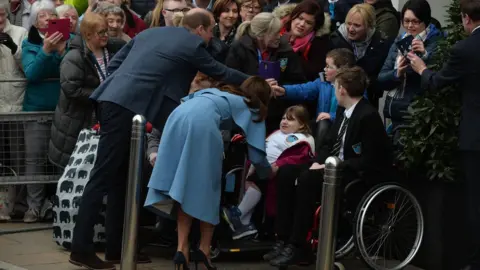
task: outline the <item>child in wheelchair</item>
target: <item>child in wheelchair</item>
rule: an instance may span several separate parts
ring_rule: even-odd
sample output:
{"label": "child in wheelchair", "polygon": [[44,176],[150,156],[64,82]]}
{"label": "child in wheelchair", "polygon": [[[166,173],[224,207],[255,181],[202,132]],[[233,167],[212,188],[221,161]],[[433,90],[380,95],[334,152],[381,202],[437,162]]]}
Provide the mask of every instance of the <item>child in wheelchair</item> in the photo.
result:
{"label": "child in wheelchair", "polygon": [[278,197],[277,204],[278,214],[275,221],[275,232],[278,240],[270,252],[265,255],[264,260],[269,261],[272,266],[279,267],[313,262],[311,247],[306,242],[308,233],[312,226],[313,217],[316,209],[316,203],[321,193],[324,174],[325,160],[330,156],[335,156],[342,160],[343,176],[342,183],[345,185],[354,180],[360,178],[368,185],[382,182],[390,176],[390,169],[392,162],[392,153],[390,143],[377,110],[363,97],[368,81],[365,71],[358,67],[343,69],[337,73],[335,80],[335,93],[339,106],[337,110],[337,117],[327,136],[326,142],[321,148],[316,157],[310,164],[285,166],[278,171],[277,178]]}
{"label": "child in wheelchair", "polygon": [[[272,165],[272,169],[275,174],[279,167],[288,164],[299,164],[308,162],[311,158],[315,149],[314,142],[309,125],[309,117],[306,108],[297,105],[287,108],[280,124],[280,129],[272,133],[266,140],[266,147],[267,159]],[[251,220],[253,212],[261,200],[262,193],[266,194],[266,214],[271,217],[275,215],[276,209],[275,207],[276,195],[275,183],[274,178],[270,178],[264,191],[265,186],[258,182],[253,166],[251,166],[248,173],[245,188],[245,193],[240,205],[222,208],[222,216],[229,225],[233,233],[232,238],[235,240],[252,235],[257,234],[257,229]]]}

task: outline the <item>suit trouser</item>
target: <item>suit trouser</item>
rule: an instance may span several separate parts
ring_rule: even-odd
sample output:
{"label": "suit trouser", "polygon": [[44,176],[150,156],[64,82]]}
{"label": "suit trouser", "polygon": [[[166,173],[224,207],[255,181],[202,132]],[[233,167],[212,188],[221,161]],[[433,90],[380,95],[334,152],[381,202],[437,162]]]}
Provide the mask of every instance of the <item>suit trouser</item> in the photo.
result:
{"label": "suit trouser", "polygon": [[280,168],[277,174],[277,209],[276,232],[280,240],[300,246],[305,245],[307,235],[313,223],[313,218],[316,208],[316,203],[321,194],[323,179],[323,170],[309,170],[310,164],[303,164],[301,165],[286,165]]}
{"label": "suit trouser", "polygon": [[468,216],[467,223],[469,226],[469,239],[471,239],[470,248],[476,253],[473,254],[475,262],[480,266],[480,198],[479,194],[480,190],[480,175],[478,169],[480,162],[480,151],[462,151],[462,167],[466,183],[465,187]]}
{"label": "suit trouser", "polygon": [[127,178],[128,172],[130,141],[131,134],[132,120],[134,113],[116,104],[108,102],[100,102],[97,107],[97,116],[100,122],[100,138],[97,153],[97,158],[88,183],[85,188],[80,205],[73,236],[72,245],[72,252],[81,253],[94,253],[93,241],[94,227],[97,222],[104,195],[107,194],[107,202],[105,226],[106,232],[106,256],[111,256],[118,257],[121,253],[122,234],[123,228]]}

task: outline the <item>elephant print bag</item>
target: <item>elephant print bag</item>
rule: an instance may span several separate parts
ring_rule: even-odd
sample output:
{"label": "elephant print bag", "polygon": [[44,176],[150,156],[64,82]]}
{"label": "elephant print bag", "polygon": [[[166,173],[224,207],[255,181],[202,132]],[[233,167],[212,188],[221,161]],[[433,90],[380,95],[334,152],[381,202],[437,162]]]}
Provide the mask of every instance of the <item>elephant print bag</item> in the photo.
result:
{"label": "elephant print bag", "polygon": [[[54,213],[53,234],[54,242],[70,250],[72,237],[79,205],[84,189],[90,178],[90,174],[95,162],[99,140],[99,136],[96,131],[89,129],[83,129],[80,133],[77,140],[76,145],[67,165],[58,183],[53,209]],[[94,243],[101,243],[105,242],[105,221],[106,199],[105,196],[100,215],[94,228]]]}

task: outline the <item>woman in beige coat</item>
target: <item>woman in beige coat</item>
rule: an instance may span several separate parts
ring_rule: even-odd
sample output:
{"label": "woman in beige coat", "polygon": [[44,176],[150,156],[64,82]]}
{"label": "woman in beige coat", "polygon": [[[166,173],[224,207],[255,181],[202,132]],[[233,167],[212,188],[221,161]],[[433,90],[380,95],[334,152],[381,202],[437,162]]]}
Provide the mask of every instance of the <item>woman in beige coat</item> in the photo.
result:
{"label": "woman in beige coat", "polygon": [[[21,64],[21,56],[22,52],[21,47],[22,42],[27,36],[27,30],[22,27],[11,25],[7,17],[10,6],[8,1],[2,0],[0,3],[0,115],[5,113],[22,111],[23,100],[24,96],[26,83]],[[21,123],[15,122],[8,122],[0,121],[0,152],[0,163],[4,166],[8,167],[8,171],[14,170],[17,174],[19,171],[21,158],[19,155],[21,152],[19,148],[23,140]],[[4,205],[0,210],[0,221],[6,221],[10,220],[10,213],[13,207],[14,193],[14,186],[0,186],[0,205]]]}

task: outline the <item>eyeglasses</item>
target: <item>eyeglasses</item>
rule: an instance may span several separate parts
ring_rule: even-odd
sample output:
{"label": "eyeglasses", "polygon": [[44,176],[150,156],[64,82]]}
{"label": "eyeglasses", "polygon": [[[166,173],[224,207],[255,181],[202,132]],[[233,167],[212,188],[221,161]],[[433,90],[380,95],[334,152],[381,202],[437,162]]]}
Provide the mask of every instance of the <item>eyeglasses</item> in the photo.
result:
{"label": "eyeglasses", "polygon": [[101,29],[98,33],[97,31],[97,35],[101,37],[104,36],[108,36],[108,30],[106,29],[102,30]]}
{"label": "eyeglasses", "polygon": [[191,9],[189,8],[185,8],[181,9],[163,9],[170,12],[175,12],[173,13],[180,12],[185,13],[189,11]]}
{"label": "eyeglasses", "polygon": [[410,23],[415,26],[417,26],[422,23],[420,20],[416,19],[411,19],[413,20],[407,19],[403,19],[403,24],[405,25],[409,25]]}
{"label": "eyeglasses", "polygon": [[247,5],[243,5],[242,8],[246,10],[248,10],[261,11],[261,7],[259,6]]}

